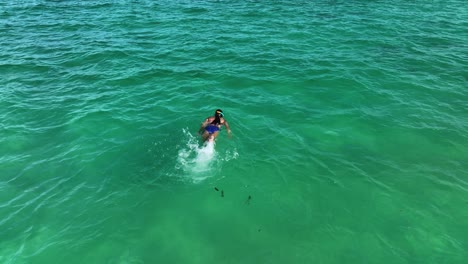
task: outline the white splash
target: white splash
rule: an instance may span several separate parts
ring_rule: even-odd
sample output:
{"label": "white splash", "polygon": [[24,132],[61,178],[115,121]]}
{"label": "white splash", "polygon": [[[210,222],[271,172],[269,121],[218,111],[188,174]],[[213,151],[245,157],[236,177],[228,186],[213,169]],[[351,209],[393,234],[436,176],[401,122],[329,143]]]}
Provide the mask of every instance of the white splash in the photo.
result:
{"label": "white splash", "polygon": [[185,128],[183,131],[188,139],[186,146],[179,151],[178,156],[178,167],[182,168],[189,176],[194,182],[199,182],[211,176],[211,172],[214,165],[214,161],[216,156],[215,147],[214,149],[215,144],[214,141],[209,141],[205,142],[201,147],[199,144],[197,138],[192,135]]}

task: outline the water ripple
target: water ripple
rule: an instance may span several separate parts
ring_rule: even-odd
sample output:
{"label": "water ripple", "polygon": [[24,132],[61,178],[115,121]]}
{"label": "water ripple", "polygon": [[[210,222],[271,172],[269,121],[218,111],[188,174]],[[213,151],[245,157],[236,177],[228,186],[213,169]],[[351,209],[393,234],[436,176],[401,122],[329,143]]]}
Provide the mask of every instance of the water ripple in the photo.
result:
{"label": "water ripple", "polygon": [[[467,52],[466,23],[468,15],[463,1],[454,0],[419,3],[400,1],[166,1],[91,1],[11,1],[0,4],[0,73],[0,214],[0,261],[10,263],[49,262],[82,255],[81,262],[122,262],[148,255],[146,249],[160,244],[154,239],[167,238],[164,250],[184,257],[194,250],[200,253],[200,262],[208,263],[229,257],[234,262],[248,262],[237,255],[249,255],[261,262],[341,262],[339,251],[369,262],[383,262],[391,253],[398,263],[443,259],[455,263],[467,254],[462,245],[467,191],[466,172],[468,126],[466,115]],[[210,177],[197,183],[182,180],[186,172],[180,169],[177,156],[187,145],[187,135],[195,134],[202,120],[218,107],[223,109],[232,127],[233,139],[227,139],[223,129],[216,145],[217,159],[209,169]],[[257,243],[236,236],[255,226],[255,238],[268,248],[277,246],[276,241],[290,241],[280,252],[289,252],[283,256],[271,251],[268,257],[255,255]],[[228,244],[243,241],[235,255],[219,256],[214,251],[230,254],[213,243],[221,232]],[[212,189],[212,184],[226,188],[222,206],[198,189]],[[147,262],[184,262],[185,257],[149,258]],[[237,196],[254,196],[251,206],[238,207]],[[191,222],[166,220],[168,214],[186,216],[189,211]],[[204,241],[213,251],[198,248],[193,241]],[[217,221],[230,225],[236,234],[217,226]],[[245,221],[229,222],[232,212]],[[350,247],[356,239],[362,242],[362,248]],[[107,238],[124,238],[124,245]],[[113,254],[122,249],[129,250],[128,254]],[[188,197],[197,202],[196,206],[185,201]],[[206,204],[212,214],[204,216]],[[203,223],[209,223],[212,229],[204,229]]]}

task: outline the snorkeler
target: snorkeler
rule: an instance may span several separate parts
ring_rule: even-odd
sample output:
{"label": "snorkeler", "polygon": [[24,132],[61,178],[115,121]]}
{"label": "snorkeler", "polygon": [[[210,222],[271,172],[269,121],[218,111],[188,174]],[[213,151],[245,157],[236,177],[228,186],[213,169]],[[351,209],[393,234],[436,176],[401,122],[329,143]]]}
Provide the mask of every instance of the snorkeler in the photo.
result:
{"label": "snorkeler", "polygon": [[204,141],[213,141],[218,135],[220,129],[223,124],[226,127],[229,138],[231,135],[231,131],[227,121],[223,118],[224,115],[221,109],[218,109],[215,111],[215,115],[207,118],[205,120],[202,124],[199,130],[199,133],[202,133],[202,137]]}

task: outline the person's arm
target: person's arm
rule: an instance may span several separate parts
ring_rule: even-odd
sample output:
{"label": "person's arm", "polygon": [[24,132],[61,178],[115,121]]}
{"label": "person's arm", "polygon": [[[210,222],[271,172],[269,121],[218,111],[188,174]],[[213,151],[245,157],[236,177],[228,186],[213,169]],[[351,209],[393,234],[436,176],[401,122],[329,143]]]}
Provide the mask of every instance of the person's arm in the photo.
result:
{"label": "person's arm", "polygon": [[205,128],[208,124],[209,122],[209,118],[206,118],[208,119],[204,119],[206,120],[202,123],[198,132],[199,134],[203,133],[203,132]]}
{"label": "person's arm", "polygon": [[225,119],[224,121],[224,126],[225,126],[229,137],[231,137],[231,130],[227,121]]}

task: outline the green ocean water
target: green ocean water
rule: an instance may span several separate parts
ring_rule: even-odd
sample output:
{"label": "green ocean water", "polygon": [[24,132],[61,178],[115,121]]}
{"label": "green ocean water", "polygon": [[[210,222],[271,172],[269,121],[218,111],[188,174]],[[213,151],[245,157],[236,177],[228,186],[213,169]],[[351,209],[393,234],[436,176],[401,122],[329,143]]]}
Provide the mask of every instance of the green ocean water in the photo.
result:
{"label": "green ocean water", "polygon": [[[390,1],[275,0],[255,1],[113,1],[97,0],[77,1],[0,1],[0,263],[387,263],[468,263],[468,11],[465,1]],[[203,145],[197,133],[200,123],[220,107],[233,131],[232,139],[222,130],[213,148]]]}

